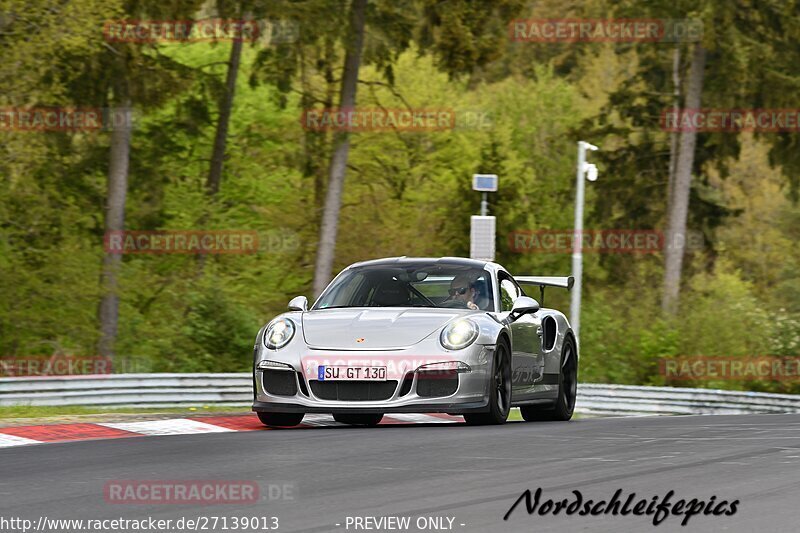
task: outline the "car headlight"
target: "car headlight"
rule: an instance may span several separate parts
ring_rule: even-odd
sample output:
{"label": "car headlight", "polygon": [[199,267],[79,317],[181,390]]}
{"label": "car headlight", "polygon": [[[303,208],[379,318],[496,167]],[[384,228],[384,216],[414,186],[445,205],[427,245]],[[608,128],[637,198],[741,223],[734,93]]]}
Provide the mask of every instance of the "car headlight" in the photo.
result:
{"label": "car headlight", "polygon": [[479,328],[472,320],[466,319],[459,319],[448,324],[443,330],[440,337],[440,341],[443,347],[450,350],[460,350],[467,347],[477,339],[479,332]]}
{"label": "car headlight", "polygon": [[292,338],[295,332],[295,327],[293,322],[288,319],[278,319],[268,326],[264,334],[264,344],[267,348],[276,350],[285,346]]}

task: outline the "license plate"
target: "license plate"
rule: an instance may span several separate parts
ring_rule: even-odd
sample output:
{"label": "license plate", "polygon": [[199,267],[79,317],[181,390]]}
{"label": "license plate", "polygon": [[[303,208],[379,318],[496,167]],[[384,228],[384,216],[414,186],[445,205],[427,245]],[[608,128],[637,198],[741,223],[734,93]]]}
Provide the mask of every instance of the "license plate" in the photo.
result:
{"label": "license plate", "polygon": [[318,380],[321,381],[385,381],[387,380],[387,371],[386,367],[365,366],[346,366],[322,365],[318,367]]}

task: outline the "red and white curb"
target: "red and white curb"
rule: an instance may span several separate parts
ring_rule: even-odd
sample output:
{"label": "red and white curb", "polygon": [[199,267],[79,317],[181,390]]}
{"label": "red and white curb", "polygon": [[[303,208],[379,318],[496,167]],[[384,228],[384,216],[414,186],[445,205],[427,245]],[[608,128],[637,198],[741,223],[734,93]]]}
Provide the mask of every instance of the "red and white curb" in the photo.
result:
{"label": "red and white curb", "polygon": [[[148,436],[193,434],[267,430],[272,429],[262,425],[254,413],[223,416],[205,416],[193,418],[180,418],[144,421],[54,424],[0,428],[0,448],[49,443]],[[379,425],[437,424],[462,422],[463,418],[442,414],[394,414],[385,416]],[[345,426],[333,420],[330,415],[308,414],[297,429],[326,426]]]}

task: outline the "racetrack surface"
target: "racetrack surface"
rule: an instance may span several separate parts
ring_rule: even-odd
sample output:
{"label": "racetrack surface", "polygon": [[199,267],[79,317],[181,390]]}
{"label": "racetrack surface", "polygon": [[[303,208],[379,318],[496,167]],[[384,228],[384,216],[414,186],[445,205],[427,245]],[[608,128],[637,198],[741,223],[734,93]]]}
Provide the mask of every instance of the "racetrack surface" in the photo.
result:
{"label": "racetrack surface", "polygon": [[[280,532],[369,531],[346,526],[347,517],[408,516],[412,527],[393,531],[418,531],[417,517],[453,517],[452,532],[518,531],[797,531],[800,488],[800,414],[581,419],[566,423],[512,423],[498,427],[469,427],[459,423],[367,428],[329,427],[103,440],[0,449],[0,517],[77,519],[278,516]],[[670,516],[655,529],[650,516],[577,516],[528,514],[522,502],[505,522],[502,518],[525,489],[543,488],[543,499],[574,499],[573,490],[580,491],[584,499],[609,500],[617,489],[647,500],[675,490],[673,499],[740,500],[734,516],[694,516],[681,528],[682,517]],[[262,502],[219,505],[148,505],[107,503],[103,490],[108,481],[124,480],[207,480],[212,479],[256,481],[262,489]],[[287,489],[269,499],[270,485]]]}

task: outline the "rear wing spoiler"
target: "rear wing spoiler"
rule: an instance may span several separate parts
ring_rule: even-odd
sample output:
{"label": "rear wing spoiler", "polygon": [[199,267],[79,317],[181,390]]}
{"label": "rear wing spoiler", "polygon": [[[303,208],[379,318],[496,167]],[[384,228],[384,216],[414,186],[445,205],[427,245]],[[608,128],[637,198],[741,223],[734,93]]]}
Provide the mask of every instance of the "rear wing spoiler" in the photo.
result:
{"label": "rear wing spoiler", "polygon": [[546,287],[553,287],[571,290],[574,284],[574,276],[568,276],[562,277],[554,276],[514,276],[514,279],[521,285],[534,285],[539,287],[540,293],[540,305],[544,305],[544,292]]}

